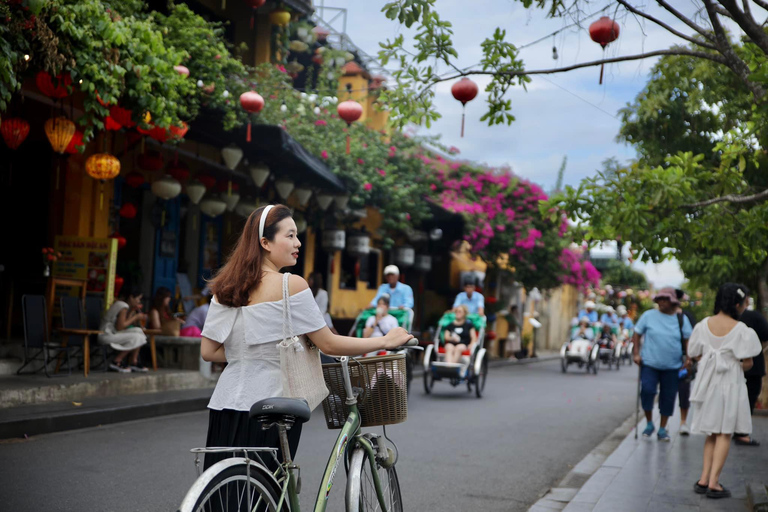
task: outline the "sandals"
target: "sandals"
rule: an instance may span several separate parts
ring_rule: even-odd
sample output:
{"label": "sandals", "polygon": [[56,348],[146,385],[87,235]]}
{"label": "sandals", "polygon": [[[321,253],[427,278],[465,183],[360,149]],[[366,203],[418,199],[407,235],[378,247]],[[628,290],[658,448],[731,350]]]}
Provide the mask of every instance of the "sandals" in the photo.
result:
{"label": "sandals", "polygon": [[750,437],[751,438],[747,441],[743,440],[743,439],[738,437],[734,437],[734,441],[736,445],[749,446],[760,446],[760,443],[754,439]]}
{"label": "sandals", "polygon": [[706,497],[710,499],[716,499],[727,498],[731,497],[731,491],[727,489],[721,485],[722,490],[716,490],[707,488],[706,493]]}
{"label": "sandals", "polygon": [[698,479],[694,485],[694,492],[697,494],[706,494],[708,489],[708,485],[703,485],[703,486],[699,484]]}

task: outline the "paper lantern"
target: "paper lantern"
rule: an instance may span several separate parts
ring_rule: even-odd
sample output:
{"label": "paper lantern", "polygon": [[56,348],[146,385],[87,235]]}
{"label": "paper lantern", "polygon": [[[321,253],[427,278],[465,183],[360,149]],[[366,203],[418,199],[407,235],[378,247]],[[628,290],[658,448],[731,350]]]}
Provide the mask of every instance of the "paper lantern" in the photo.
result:
{"label": "paper lantern", "polygon": [[81,147],[84,147],[85,143],[83,141],[83,132],[79,130],[76,130],[65,151],[66,153],[70,154],[74,154],[79,152]]}
{"label": "paper lantern", "polygon": [[294,193],[299,201],[300,206],[305,206],[308,202],[312,195],[312,190],[307,188],[300,188],[296,187]]}
{"label": "paper lantern", "polygon": [[175,198],[181,193],[182,187],[180,183],[175,179],[172,176],[166,175],[152,183],[151,188],[152,194],[161,199],[167,200]]}
{"label": "paper lantern", "polygon": [[207,175],[202,175],[197,178],[208,190],[213,189],[216,185],[216,180],[213,176]]}
{"label": "paper lantern", "polygon": [[334,201],[334,196],[327,194],[319,194],[316,196],[316,200],[321,210],[325,211],[330,205]]}
{"label": "paper lantern", "polygon": [[154,172],[161,170],[164,165],[163,155],[158,151],[154,150],[148,150],[141,154],[137,158],[137,163],[140,168],[147,171]]}
{"label": "paper lantern", "polygon": [[214,218],[222,214],[226,209],[226,203],[219,198],[213,197],[209,197],[211,198],[206,198],[201,201],[199,206],[201,211],[208,216]]}
{"label": "paper lantern", "polygon": [[76,130],[75,124],[66,117],[60,116],[61,117],[51,118],[46,121],[44,127],[46,135],[54,151],[63,155],[73,137]]}
{"label": "paper lantern", "polygon": [[250,166],[250,174],[253,180],[257,187],[261,188],[264,184],[268,178],[270,174],[270,170],[267,165],[262,163],[258,163],[258,164]]}
{"label": "paper lantern", "polygon": [[119,250],[123,248],[127,245],[127,240],[123,236],[118,233],[120,232],[115,232],[109,237],[117,240],[118,251]]}
{"label": "paper lantern", "polygon": [[144,184],[145,182],[144,176],[140,173],[134,171],[128,174],[125,179],[125,183],[132,188],[136,188]]}
{"label": "paper lantern", "polygon": [[25,140],[29,133],[30,127],[29,123],[25,120],[20,118],[9,118],[4,120],[0,126],[0,131],[7,146],[13,150],[17,149],[21,143]]}
{"label": "paper lantern", "polygon": [[239,202],[236,207],[235,210],[236,213],[244,217],[247,217],[260,206],[254,201],[245,200]]}
{"label": "paper lantern", "polygon": [[414,268],[419,271],[425,272],[429,272],[432,267],[432,258],[430,255],[420,254],[421,255],[416,255],[415,259]]}
{"label": "paper lantern", "polygon": [[344,230],[336,229],[327,229],[323,231],[321,243],[322,248],[327,251],[343,250],[345,247],[345,239],[346,235]]}
{"label": "paper lantern", "polygon": [[185,162],[181,161],[177,161],[176,163],[170,163],[167,169],[166,173],[174,178],[180,182],[189,180],[190,175],[190,171],[188,166]]}
{"label": "paper lantern", "polygon": [[403,246],[395,248],[394,253],[394,259],[396,264],[400,265],[404,267],[409,267],[413,265],[415,261],[415,251],[412,247],[408,246]]}
{"label": "paper lantern", "polygon": [[479,90],[477,84],[468,78],[464,77],[460,80],[452,85],[451,91],[454,98],[462,103],[462,114],[461,137],[464,137],[464,131],[465,109],[466,103],[474,99],[477,95]]}
{"label": "paper lantern", "polygon": [[270,24],[278,26],[283,27],[287,26],[290,22],[291,18],[291,13],[284,9],[277,9],[270,12],[269,16]]}
{"label": "paper lantern", "polygon": [[[619,25],[608,17],[604,16],[591,24],[589,28],[589,33],[592,40],[600,44],[604,52],[606,47],[606,46],[617,39],[619,35]],[[599,84],[602,84],[604,67],[604,64],[601,65]]]}
{"label": "paper lantern", "polygon": [[[352,122],[357,121],[362,116],[363,108],[358,102],[351,100],[347,100],[340,103],[337,107],[337,112],[340,118],[343,119],[350,127]],[[346,153],[350,154],[350,136],[348,132],[346,140]]]}
{"label": "paper lantern", "polygon": [[181,121],[179,126],[171,125],[168,130],[170,133],[170,138],[175,141],[183,139],[188,131],[189,127],[187,123]]}
{"label": "paper lantern", "polygon": [[115,275],[114,282],[114,296],[116,297],[118,296],[120,291],[124,284],[124,278],[118,275]]}
{"label": "paper lantern", "polygon": [[370,237],[366,234],[356,234],[351,236],[347,238],[346,248],[347,252],[356,255],[366,255],[370,253]]}
{"label": "paper lantern", "polygon": [[104,121],[105,129],[109,131],[119,131],[123,127],[118,123],[110,116],[107,116]]}
{"label": "paper lantern", "polygon": [[[242,108],[250,114],[261,112],[265,104],[264,98],[254,91],[248,91],[241,94],[240,101]],[[251,126],[250,115],[248,120],[246,141],[251,143]]]}
{"label": "paper lantern", "polygon": [[207,190],[206,186],[198,180],[194,180],[187,185],[186,190],[188,196],[192,204],[198,205],[203,197]]}
{"label": "paper lantern", "polygon": [[300,234],[306,231],[308,223],[303,215],[299,213],[295,213],[293,216],[297,228],[297,232]]}
{"label": "paper lantern", "polygon": [[46,71],[39,71],[36,76],[36,84],[39,90],[44,94],[49,97],[57,99],[61,99],[69,95],[69,88],[72,83],[72,79],[70,73],[63,73],[58,75],[54,78]]}
{"label": "paper lantern", "polygon": [[119,175],[121,165],[119,160],[111,154],[105,153],[97,153],[89,157],[86,161],[86,171],[91,177],[100,181],[100,210],[103,209],[103,188],[105,180],[112,179]]}
{"label": "paper lantern", "polygon": [[237,146],[232,145],[225,147],[220,151],[225,164],[230,170],[234,170],[238,165],[243,157],[243,150]]}
{"label": "paper lantern", "polygon": [[119,215],[123,218],[128,219],[132,219],[136,217],[137,213],[137,209],[135,205],[131,203],[124,203],[121,207],[119,211]]}
{"label": "paper lantern", "polygon": [[232,212],[234,210],[240,199],[240,195],[236,192],[232,192],[232,193],[222,196],[222,199],[226,205],[226,210]]}
{"label": "paper lantern", "polygon": [[283,179],[275,181],[275,186],[280,197],[285,200],[289,196],[292,191],[294,187],[294,183],[288,180]]}
{"label": "paper lantern", "polygon": [[349,195],[340,195],[334,197],[335,205],[336,203],[337,208],[342,209],[342,210],[346,208],[349,200]]}
{"label": "paper lantern", "polygon": [[120,125],[126,128],[131,128],[137,125],[132,120],[132,111],[129,110],[116,105],[110,107],[109,110],[111,118]]}
{"label": "paper lantern", "polygon": [[246,3],[249,4],[252,10],[251,12],[250,25],[250,29],[254,29],[254,21],[256,10],[265,4],[266,0],[246,0]]}

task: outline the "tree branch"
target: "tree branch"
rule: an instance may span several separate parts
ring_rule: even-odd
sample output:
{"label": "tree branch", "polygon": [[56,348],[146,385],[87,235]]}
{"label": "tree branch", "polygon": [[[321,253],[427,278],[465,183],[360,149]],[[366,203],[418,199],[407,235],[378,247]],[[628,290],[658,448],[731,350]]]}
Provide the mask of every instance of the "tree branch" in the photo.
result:
{"label": "tree branch", "polygon": [[709,32],[692,21],[675,9],[664,0],[657,0],[657,3],[680,20],[708,40],[714,42],[714,40]]}
{"label": "tree branch", "polygon": [[634,7],[624,0],[618,0],[618,3],[625,7],[629,11],[639,16],[647,19],[660,26],[669,32],[698,46],[706,48],[715,51],[718,49],[713,45],[694,38],[680,32],[658,19],[645,13]]}
{"label": "tree branch", "polygon": [[768,10],[768,2],[761,0],[753,0],[756,4],[764,9]]}
{"label": "tree branch", "polygon": [[684,208],[694,209],[703,207],[722,202],[741,203],[753,202],[768,198],[768,188],[759,193],[745,196],[743,195],[730,194],[723,196],[690,204],[683,205]]}
{"label": "tree branch", "polygon": [[[764,53],[768,54],[768,36],[762,28],[751,15],[751,13],[741,11],[736,4],[735,0],[720,0],[720,4],[731,14],[731,18],[737,23],[746,34]],[[705,4],[710,3],[705,0]]]}

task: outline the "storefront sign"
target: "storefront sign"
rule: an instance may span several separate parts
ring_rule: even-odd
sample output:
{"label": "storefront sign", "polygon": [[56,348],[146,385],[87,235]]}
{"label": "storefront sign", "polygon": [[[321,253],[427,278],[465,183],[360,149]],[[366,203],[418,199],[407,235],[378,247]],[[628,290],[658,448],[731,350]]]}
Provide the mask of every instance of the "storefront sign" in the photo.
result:
{"label": "storefront sign", "polygon": [[98,238],[63,236],[56,236],[54,245],[54,249],[63,255],[53,264],[53,276],[87,281],[87,291],[91,293],[104,293],[105,307],[109,307],[112,302],[114,294],[114,281],[116,273],[117,251],[117,239],[111,238]]}

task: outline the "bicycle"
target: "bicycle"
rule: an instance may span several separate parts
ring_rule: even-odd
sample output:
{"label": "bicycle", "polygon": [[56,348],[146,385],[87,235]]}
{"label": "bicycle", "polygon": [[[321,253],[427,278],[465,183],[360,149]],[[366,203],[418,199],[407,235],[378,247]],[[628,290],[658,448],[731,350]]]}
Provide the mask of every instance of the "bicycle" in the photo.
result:
{"label": "bicycle", "polygon": [[[404,379],[404,353],[351,360],[357,364],[350,376],[349,357],[340,357],[338,363],[322,365],[330,393],[322,404],[329,428],[341,428],[326,466],[314,506],[314,512],[325,511],[335,475],[343,458],[347,475],[345,507],[348,512],[380,511],[385,512],[403,512],[402,499],[395,465],[398,459],[396,444],[386,436],[386,425],[404,421],[407,416],[407,396]],[[305,400],[289,398],[270,398],[254,403],[249,416],[262,424],[262,429],[277,428],[283,462],[279,463],[277,448],[253,447],[224,447],[194,448],[196,466],[199,472],[199,454],[229,452],[238,455],[218,462],[199,475],[182,502],[179,512],[193,512],[213,510],[263,512],[300,512],[299,495],[301,488],[300,468],[292,461],[286,433],[296,422],[302,423],[309,420],[311,412]],[[361,433],[361,427],[380,425],[384,427],[383,436],[371,432]],[[267,457],[278,468],[271,472],[263,457]],[[369,405],[377,401],[385,406],[375,410]],[[412,338],[406,346],[418,346],[418,341]],[[392,414],[385,409],[398,409]],[[352,387],[353,378],[358,386]],[[390,448],[384,440],[388,441],[394,449]]]}

